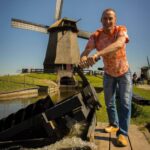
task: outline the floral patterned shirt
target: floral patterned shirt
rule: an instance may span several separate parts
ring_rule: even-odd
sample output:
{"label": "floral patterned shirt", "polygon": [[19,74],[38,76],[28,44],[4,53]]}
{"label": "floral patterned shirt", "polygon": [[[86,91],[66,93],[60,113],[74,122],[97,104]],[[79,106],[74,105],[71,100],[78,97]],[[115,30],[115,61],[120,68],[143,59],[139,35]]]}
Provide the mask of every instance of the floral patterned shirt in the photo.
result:
{"label": "floral patterned shirt", "polygon": [[108,34],[110,35],[104,33],[103,29],[99,29],[91,35],[87,44],[86,47],[87,48],[91,50],[95,49],[96,47],[97,51],[99,51],[103,50],[106,47],[114,42],[118,37],[123,36],[126,38],[126,41],[122,48],[119,49],[119,50],[111,52],[101,57],[103,57],[104,67],[104,71],[108,74],[114,77],[117,77],[122,75],[128,71],[129,67],[126,55],[126,43],[130,42],[127,34],[127,30],[125,26],[115,26],[115,28],[112,34]]}

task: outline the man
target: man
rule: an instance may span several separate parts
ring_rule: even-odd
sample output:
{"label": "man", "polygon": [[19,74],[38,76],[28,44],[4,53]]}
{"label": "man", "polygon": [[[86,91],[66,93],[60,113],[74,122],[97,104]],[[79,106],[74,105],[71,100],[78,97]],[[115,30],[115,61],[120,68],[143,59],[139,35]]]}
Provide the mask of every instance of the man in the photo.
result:
{"label": "man", "polygon": [[[104,66],[104,72],[105,70],[103,85],[104,83],[104,91],[105,101],[107,109],[109,121],[109,126],[105,128],[105,131],[110,133],[111,132],[116,132],[117,138],[117,142],[118,146],[127,146],[127,141],[128,129],[130,118],[131,108],[132,86],[132,79],[131,74],[126,56],[126,52],[125,47],[129,40],[127,33],[127,30],[125,26],[117,26],[116,23],[116,13],[113,9],[109,8],[109,9],[104,10],[103,15],[102,13],[101,21],[103,28],[99,29],[91,35],[85,49],[81,55],[80,67],[85,68],[91,66],[96,63],[96,59],[101,57],[103,58]],[[119,100],[119,111],[117,111],[116,106],[116,100],[115,98],[116,90],[118,88],[119,96],[118,94]],[[88,56],[91,51],[96,48],[97,52],[93,55],[92,56]]]}
{"label": "man", "polygon": [[132,80],[132,82],[135,86],[137,83],[137,76],[136,72],[134,72]]}

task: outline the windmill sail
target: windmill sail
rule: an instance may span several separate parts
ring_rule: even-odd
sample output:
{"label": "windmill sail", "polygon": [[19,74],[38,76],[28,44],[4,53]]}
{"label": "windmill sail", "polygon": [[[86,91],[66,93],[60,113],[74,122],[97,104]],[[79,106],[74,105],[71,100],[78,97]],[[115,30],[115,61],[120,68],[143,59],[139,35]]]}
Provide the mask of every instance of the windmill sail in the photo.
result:
{"label": "windmill sail", "polygon": [[150,68],[150,65],[148,56],[147,56],[148,68]]}
{"label": "windmill sail", "polygon": [[88,39],[89,39],[90,35],[91,37],[92,32],[82,31],[84,30],[79,30],[78,35],[79,38]]}
{"label": "windmill sail", "polygon": [[30,22],[24,21],[25,20],[16,19],[12,19],[11,22],[12,27],[24,29],[29,30],[40,32],[44,33],[48,33],[48,31],[47,31],[49,26],[47,26],[43,25]]}
{"label": "windmill sail", "polygon": [[148,56],[147,57],[148,67],[147,74],[148,84],[150,84],[150,64]]}
{"label": "windmill sail", "polygon": [[61,17],[62,10],[63,0],[56,0],[56,4],[55,15],[55,20],[59,20]]}

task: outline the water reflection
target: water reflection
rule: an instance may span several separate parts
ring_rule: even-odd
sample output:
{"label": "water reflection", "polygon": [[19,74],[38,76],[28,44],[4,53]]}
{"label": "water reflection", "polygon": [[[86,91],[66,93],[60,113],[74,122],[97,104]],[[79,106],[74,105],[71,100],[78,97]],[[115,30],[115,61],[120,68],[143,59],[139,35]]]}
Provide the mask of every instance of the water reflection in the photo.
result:
{"label": "water reflection", "polygon": [[[10,100],[0,101],[0,119],[8,116],[9,114],[17,112],[18,110],[27,106],[32,103],[34,103],[38,100],[47,96],[45,95],[42,96],[34,98],[22,99]],[[55,93],[56,94],[51,95],[52,101],[55,103],[62,100],[63,99],[64,99],[76,93],[78,91],[74,90],[68,90],[70,91],[66,90],[66,92],[64,89],[63,91]]]}
{"label": "water reflection", "polygon": [[36,98],[24,99],[10,100],[0,101],[0,119],[3,118],[7,116],[11,113],[13,113],[17,111],[22,108],[23,108],[32,103],[33,103],[39,99],[38,97]]}
{"label": "water reflection", "polygon": [[75,94],[76,93],[78,92],[76,91],[71,90],[69,91],[61,91],[57,97],[57,102],[61,101],[62,100]]}

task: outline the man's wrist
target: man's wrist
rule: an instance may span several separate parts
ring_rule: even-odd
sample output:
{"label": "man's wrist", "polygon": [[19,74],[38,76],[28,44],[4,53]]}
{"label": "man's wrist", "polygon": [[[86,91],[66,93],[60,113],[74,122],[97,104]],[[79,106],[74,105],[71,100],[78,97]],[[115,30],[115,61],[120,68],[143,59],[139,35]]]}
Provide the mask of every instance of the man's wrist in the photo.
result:
{"label": "man's wrist", "polygon": [[93,55],[95,59],[99,57],[99,55],[97,53]]}
{"label": "man's wrist", "polygon": [[98,53],[97,53],[93,55],[94,60],[96,61],[100,60],[100,57]]}

